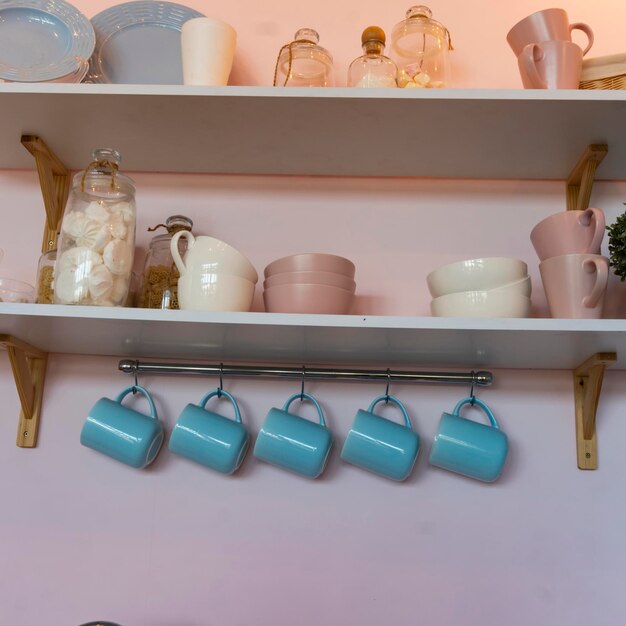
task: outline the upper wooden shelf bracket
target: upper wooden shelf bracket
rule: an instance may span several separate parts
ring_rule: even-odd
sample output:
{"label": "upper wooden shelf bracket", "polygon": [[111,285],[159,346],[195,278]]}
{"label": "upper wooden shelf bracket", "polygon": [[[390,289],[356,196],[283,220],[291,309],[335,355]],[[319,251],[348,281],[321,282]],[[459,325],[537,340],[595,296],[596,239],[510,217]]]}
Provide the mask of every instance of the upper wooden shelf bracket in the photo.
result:
{"label": "upper wooden shelf bracket", "polygon": [[70,185],[70,172],[61,161],[49,148],[42,139],[34,135],[22,135],[21,142],[24,146],[33,156],[35,160],[46,213],[46,222],[42,246],[43,253],[57,248],[57,238],[66,202],[68,197]]}
{"label": "upper wooden shelf bracket", "polygon": [[36,446],[42,402],[47,360],[47,353],[40,350],[10,335],[0,334],[0,346],[4,346],[8,353],[21,406],[16,443],[20,447],[31,448]]}
{"label": "upper wooden shelf bracket", "polygon": [[597,167],[608,153],[608,146],[604,144],[592,144],[586,148],[568,177],[566,184],[567,210],[584,210],[588,208]]}
{"label": "upper wooden shelf bracket", "polygon": [[579,469],[597,469],[598,465],[596,434],[596,416],[602,385],[605,367],[612,365],[616,360],[616,352],[595,354],[573,371],[574,385],[576,429],[577,451],[577,460]]}

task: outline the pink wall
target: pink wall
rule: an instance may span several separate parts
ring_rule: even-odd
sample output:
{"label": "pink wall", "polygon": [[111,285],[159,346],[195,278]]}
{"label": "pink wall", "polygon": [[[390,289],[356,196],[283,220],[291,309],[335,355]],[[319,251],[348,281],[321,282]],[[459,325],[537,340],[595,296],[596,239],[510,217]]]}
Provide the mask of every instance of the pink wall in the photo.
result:
{"label": "pink wall", "polygon": [[[337,453],[355,412],[383,390],[376,384],[313,383],[307,388],[321,400],[337,442],[324,479],[311,483],[248,458],[236,477],[223,477],[168,454],[166,449],[147,472],[134,471],[78,445],[78,434],[87,411],[98,397],[112,395],[130,381],[117,371],[117,358],[52,356],[49,364],[39,448],[25,451],[14,446],[18,401],[6,357],[0,359],[0,395],[4,400],[0,434],[0,626],[69,626],[102,617],[130,626],[287,625],[350,624],[468,624],[615,626],[625,619],[622,582],[626,551],[622,477],[625,471],[623,405],[624,371],[606,374],[598,425],[600,470],[582,473],[576,469],[571,372],[559,371],[495,371],[496,385],[479,393],[492,407],[512,441],[511,460],[501,481],[489,487],[428,467],[427,455],[438,417],[467,391],[458,387],[393,385],[392,391],[406,403],[425,445],[412,478],[405,484],[391,483],[342,464]],[[535,315],[546,315],[545,301],[528,233],[539,218],[565,208],[563,182],[384,180],[136,175],[139,208],[138,245],[144,252],[149,238],[146,228],[179,211],[195,219],[197,232],[215,234],[245,251],[260,271],[271,258],[313,248],[345,254],[356,261],[361,306],[370,313],[428,314],[427,272],[443,262],[472,256],[507,254],[527,260],[534,280]],[[264,3],[262,13],[252,3],[230,2],[221,15],[240,30],[240,61],[259,74],[273,64],[272,52],[302,24],[318,25],[324,41],[349,60],[365,22],[378,21],[387,28],[401,17],[406,5],[368,2],[350,7]],[[504,8],[493,2],[452,2],[430,8],[451,28],[468,85],[517,87],[514,60],[502,38],[516,19],[544,5],[531,2]],[[5,252],[0,273],[34,282],[44,214],[34,172],[0,172],[4,211],[11,216],[0,243]],[[268,409],[282,402],[297,386],[289,382],[226,380],[253,432],[257,432]],[[566,7],[573,19],[592,23],[598,36],[598,53],[619,52],[626,9],[609,2],[570,2]],[[181,409],[215,384],[214,380],[143,377],[169,430]],[[610,222],[623,208],[626,183],[603,183],[595,186],[592,203],[605,209]],[[626,316],[624,285],[612,283],[607,316]],[[89,16],[109,4],[79,3]],[[237,15],[249,14],[248,37]]]}

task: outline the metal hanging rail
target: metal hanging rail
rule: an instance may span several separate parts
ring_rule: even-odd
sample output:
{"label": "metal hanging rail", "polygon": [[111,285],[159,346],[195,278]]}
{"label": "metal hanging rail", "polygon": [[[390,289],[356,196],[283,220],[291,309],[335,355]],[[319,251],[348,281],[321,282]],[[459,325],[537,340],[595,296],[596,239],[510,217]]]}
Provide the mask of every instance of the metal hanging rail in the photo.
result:
{"label": "metal hanging rail", "polygon": [[119,370],[125,373],[177,374],[226,376],[273,377],[293,379],[305,378],[309,380],[342,380],[408,382],[443,383],[488,386],[493,382],[492,373],[487,371],[474,371],[467,373],[449,372],[426,372],[383,370],[351,370],[334,368],[258,366],[216,364],[218,365],[206,365],[171,363],[141,362],[136,360],[124,359],[119,361]]}

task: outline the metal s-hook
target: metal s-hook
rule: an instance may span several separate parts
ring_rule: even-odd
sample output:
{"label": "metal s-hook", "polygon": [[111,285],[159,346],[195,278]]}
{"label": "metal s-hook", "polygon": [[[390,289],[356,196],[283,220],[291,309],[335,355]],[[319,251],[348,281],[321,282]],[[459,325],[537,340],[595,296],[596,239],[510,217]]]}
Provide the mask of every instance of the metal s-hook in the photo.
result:
{"label": "metal s-hook", "polygon": [[223,388],[223,363],[220,363],[219,380],[219,386],[217,390],[217,397],[221,399]]}
{"label": "metal s-hook", "polygon": [[138,376],[137,372],[139,364],[139,362],[135,360],[134,367],[134,382],[132,390],[133,395],[137,393],[138,380]]}
{"label": "metal s-hook", "polygon": [[300,400],[304,402],[304,389],[306,372],[306,368],[303,364],[302,369],[302,376],[301,385]]}
{"label": "metal s-hook", "polygon": [[474,393],[476,378],[475,373],[472,369],[471,373],[472,379],[470,391],[470,406],[474,406],[476,400],[475,393]]}
{"label": "metal s-hook", "polygon": [[388,367],[387,372],[387,378],[385,394],[385,403],[388,404],[389,400],[389,396],[390,376],[390,370]]}

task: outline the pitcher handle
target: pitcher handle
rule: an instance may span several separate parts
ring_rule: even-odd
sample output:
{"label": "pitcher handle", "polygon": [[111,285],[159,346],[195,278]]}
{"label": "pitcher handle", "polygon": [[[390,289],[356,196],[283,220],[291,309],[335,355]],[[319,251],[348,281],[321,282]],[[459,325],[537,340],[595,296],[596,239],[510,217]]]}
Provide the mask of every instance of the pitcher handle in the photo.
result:
{"label": "pitcher handle", "polygon": [[174,234],[170,243],[170,251],[175,264],[176,265],[181,276],[187,271],[178,249],[178,242],[181,237],[185,237],[188,241],[188,251],[192,248],[195,242],[195,238],[191,232],[186,230],[181,230]]}

